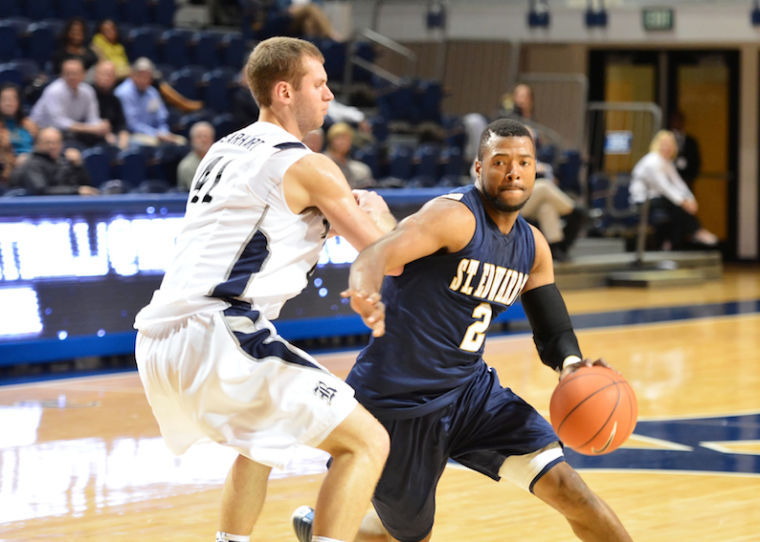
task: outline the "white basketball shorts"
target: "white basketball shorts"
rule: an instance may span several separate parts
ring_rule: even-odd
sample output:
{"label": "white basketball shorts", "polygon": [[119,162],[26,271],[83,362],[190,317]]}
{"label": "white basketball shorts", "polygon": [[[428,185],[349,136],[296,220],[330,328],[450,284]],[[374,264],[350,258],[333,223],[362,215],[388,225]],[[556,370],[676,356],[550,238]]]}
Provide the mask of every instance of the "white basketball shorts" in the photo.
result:
{"label": "white basketball shorts", "polygon": [[257,462],[282,469],[295,457],[298,445],[317,446],[342,422],[357,405],[352,388],[330,373],[313,358],[279,337],[273,325],[255,310],[242,310],[231,307],[226,310],[195,315],[175,324],[154,325],[140,331],[137,336],[136,355],[139,374],[162,435],[172,452],[180,454],[196,441],[206,438],[233,448],[243,455]]}

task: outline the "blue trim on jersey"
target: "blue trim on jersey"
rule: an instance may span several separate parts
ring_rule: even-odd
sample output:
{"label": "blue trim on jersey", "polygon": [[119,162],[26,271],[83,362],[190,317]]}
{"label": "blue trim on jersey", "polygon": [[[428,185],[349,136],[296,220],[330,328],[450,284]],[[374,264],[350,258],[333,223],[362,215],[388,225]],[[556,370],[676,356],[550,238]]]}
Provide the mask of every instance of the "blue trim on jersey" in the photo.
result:
{"label": "blue trim on jersey", "polygon": [[278,144],[274,145],[274,147],[280,150],[285,150],[294,148],[303,149],[307,149],[307,146],[301,142],[294,142],[285,142]]}
{"label": "blue trim on jersey", "polygon": [[[286,362],[317,369],[323,370],[311,360],[290,349],[285,341],[278,336],[272,334],[271,330],[265,327],[259,329],[252,333],[247,333],[230,329],[240,344],[241,349],[257,361],[270,357],[276,357]],[[246,318],[255,324],[261,317],[260,312],[245,303],[231,301],[235,303],[223,311],[225,318]]]}
{"label": "blue trim on jersey", "polygon": [[268,238],[258,229],[246,245],[231,269],[229,273],[226,281],[217,285],[212,292],[211,297],[224,298],[232,298],[240,296],[243,294],[252,274],[258,272],[269,255]]}
{"label": "blue trim on jersey", "polygon": [[541,471],[535,476],[529,485],[529,490],[532,494],[535,485],[540,479],[544,475],[553,467],[559,463],[564,462],[566,458],[562,457],[558,457],[543,467]]}

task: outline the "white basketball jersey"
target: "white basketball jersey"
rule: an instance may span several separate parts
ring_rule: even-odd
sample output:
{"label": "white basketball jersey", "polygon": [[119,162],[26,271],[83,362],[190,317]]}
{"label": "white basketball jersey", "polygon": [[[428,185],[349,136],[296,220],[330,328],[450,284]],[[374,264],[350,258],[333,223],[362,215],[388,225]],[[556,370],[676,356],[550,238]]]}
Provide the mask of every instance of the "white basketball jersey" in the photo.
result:
{"label": "white basketball jersey", "polygon": [[223,138],[212,146],[197,168],[192,184],[183,224],[178,235],[173,256],[167,267],[160,289],[155,292],[150,304],[138,314],[135,327],[142,329],[154,323],[166,323],[200,311],[227,307],[227,300],[240,300],[251,303],[269,319],[276,318],[284,302],[299,293],[307,284],[307,274],[316,264],[328,229],[326,219],[315,209],[296,215],[286,205],[283,188],[283,176],[291,165],[311,151],[291,134],[272,123],[258,122]]}

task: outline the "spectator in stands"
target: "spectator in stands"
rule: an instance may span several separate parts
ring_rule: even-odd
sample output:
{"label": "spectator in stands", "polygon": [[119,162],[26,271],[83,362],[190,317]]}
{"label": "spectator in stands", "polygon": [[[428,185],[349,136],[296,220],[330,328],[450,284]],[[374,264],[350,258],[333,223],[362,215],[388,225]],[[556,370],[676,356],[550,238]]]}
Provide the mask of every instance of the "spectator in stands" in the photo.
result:
{"label": "spectator in stands", "polygon": [[84,20],[78,17],[74,17],[67,21],[60,36],[60,42],[58,48],[53,52],[52,59],[53,74],[60,74],[64,60],[71,58],[77,58],[81,60],[85,71],[90,69],[97,62],[98,58],[95,52],[87,45],[86,24]]}
{"label": "spectator in stands", "polygon": [[641,158],[634,168],[630,185],[630,196],[633,203],[640,204],[650,199],[650,216],[664,215],[667,220],[655,222],[657,240],[664,250],[688,248],[689,244],[701,246],[716,246],[719,240],[714,234],[702,227],[696,215],[698,207],[695,197],[679,174],[674,163],[678,150],[676,140],[672,132],[662,129],[655,136],[650,145],[650,152]]}
{"label": "spectator in stands", "polygon": [[320,6],[312,3],[295,3],[290,6],[289,11],[291,19],[290,28],[291,35],[305,39],[326,38],[337,40],[337,37],[328,18]]}
{"label": "spectator in stands", "polygon": [[325,137],[323,128],[320,127],[314,130],[307,132],[304,136],[302,140],[307,147],[314,152],[319,153],[323,152],[324,148],[324,143]]}
{"label": "spectator in stands", "polygon": [[130,135],[126,127],[126,121],[121,103],[114,93],[114,89],[117,78],[117,73],[113,62],[109,60],[104,60],[97,63],[94,69],[93,80],[93,86],[96,93],[100,115],[110,123],[111,131],[104,136],[108,143],[121,149],[125,149],[129,146]]}
{"label": "spectator in stands", "polygon": [[41,128],[52,126],[61,130],[64,134],[66,145],[84,148],[104,143],[105,137],[111,130],[110,123],[100,117],[96,93],[92,86],[84,82],[85,74],[84,66],[80,58],[68,58],[62,64],[61,77],[50,83],[45,89],[30,113],[31,120]]}
{"label": "spectator in stands", "polygon": [[357,160],[352,159],[350,155],[353,144],[354,134],[354,130],[349,124],[340,122],[332,125],[327,132],[327,147],[324,153],[336,163],[348,181],[349,185],[353,188],[365,188],[376,185],[369,166]]}
{"label": "spectator in stands", "polygon": [[676,169],[689,188],[693,189],[694,182],[700,173],[701,167],[701,155],[699,145],[695,138],[688,134],[684,130],[684,118],[683,114],[680,110],[676,110],[671,115],[669,121],[669,129],[672,131],[677,143],[678,151],[675,161]]}
{"label": "spectator in stands", "polygon": [[0,86],[0,118],[8,132],[13,151],[15,155],[20,155],[28,153],[32,151],[34,140],[38,130],[37,125],[28,117],[24,115],[21,106],[21,91],[19,87],[13,83],[5,83]]}
{"label": "spectator in stands", "polygon": [[190,137],[191,151],[180,162],[177,169],[177,183],[179,188],[186,191],[189,191],[197,168],[202,159],[206,154],[213,143],[215,138],[215,131],[213,126],[209,122],[201,121],[192,125],[189,132]]}
{"label": "spectator in stands", "polygon": [[71,194],[90,195],[97,194],[98,190],[90,185],[90,177],[82,162],[81,152],[74,148],[69,148],[63,151],[63,140],[61,132],[55,127],[41,128],[36,140],[34,150],[26,160],[19,166],[15,168],[10,178],[10,188],[19,188],[24,190],[27,195],[52,195]]}
{"label": "spectator in stands", "polygon": [[107,60],[113,63],[115,70],[117,80],[122,80],[128,76],[130,72],[130,66],[124,45],[122,44],[118,28],[112,19],[104,19],[98,25],[96,34],[92,37],[91,47],[101,61]]}
{"label": "spectator in stands", "polygon": [[11,138],[9,130],[0,121],[0,193],[4,192],[8,185],[9,178],[14,168],[16,161],[16,159],[11,142]]}
{"label": "spectator in stands", "polygon": [[140,57],[133,63],[130,76],[118,86],[114,92],[121,102],[127,123],[127,128],[132,134],[133,141],[141,145],[155,146],[163,143],[183,145],[187,142],[183,136],[171,133],[168,123],[168,111],[158,90],[152,86],[155,68],[151,60],[145,57]]}
{"label": "spectator in stands", "polygon": [[532,88],[527,83],[519,83],[514,88],[511,93],[504,96],[502,102],[500,116],[510,117],[519,120],[525,120],[532,121],[534,113],[534,97]]}

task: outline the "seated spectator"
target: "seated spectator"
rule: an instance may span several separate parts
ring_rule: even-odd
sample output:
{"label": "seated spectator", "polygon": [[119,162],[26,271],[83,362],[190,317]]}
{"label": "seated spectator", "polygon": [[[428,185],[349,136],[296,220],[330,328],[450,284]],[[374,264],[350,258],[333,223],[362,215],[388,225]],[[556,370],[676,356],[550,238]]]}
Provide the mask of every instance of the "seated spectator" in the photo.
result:
{"label": "seated spectator", "polygon": [[512,92],[503,96],[499,116],[514,118],[518,120],[525,120],[532,121],[534,114],[534,97],[532,88],[527,83],[519,83],[513,88]]}
{"label": "seated spectator", "polygon": [[16,163],[16,159],[11,142],[11,138],[9,130],[0,121],[0,194],[2,193],[7,189],[10,176]]}
{"label": "seated spectator", "polygon": [[650,152],[643,156],[634,167],[630,187],[630,196],[633,203],[640,204],[650,199],[650,216],[657,214],[665,215],[667,219],[655,225],[657,241],[664,250],[677,250],[687,248],[690,244],[702,246],[716,246],[719,240],[714,234],[702,227],[696,215],[698,207],[695,197],[677,171],[674,162],[678,149],[676,140],[672,132],[662,129],[655,136],[650,145]]}
{"label": "seated spectator", "polygon": [[101,117],[110,123],[111,131],[104,136],[108,144],[124,149],[128,148],[130,136],[126,128],[126,121],[121,103],[114,93],[114,87],[118,76],[113,62],[105,60],[97,63],[94,69],[93,84],[96,94]]}
{"label": "seated spectator", "polygon": [[346,123],[336,123],[331,126],[327,133],[327,147],[324,154],[331,158],[339,167],[348,181],[349,185],[353,188],[366,188],[375,185],[375,180],[372,176],[371,170],[367,164],[350,158],[350,153],[353,145],[354,131],[352,127]]}
{"label": "seated spectator", "polygon": [[109,122],[100,117],[96,93],[92,86],[84,82],[85,75],[84,66],[79,58],[70,58],[63,61],[61,76],[49,84],[31,110],[30,117],[40,128],[51,126],[63,131],[67,146],[74,146],[80,148],[90,147],[105,142],[105,137],[111,130]]}
{"label": "seated spectator", "polygon": [[321,38],[338,39],[328,18],[320,6],[310,3],[292,4],[289,8],[289,13],[291,18],[289,30],[292,36],[308,39]]}
{"label": "seated spectator", "polygon": [[142,56],[133,63],[130,76],[119,85],[114,92],[121,102],[126,120],[127,128],[132,134],[133,139],[137,144],[153,146],[165,143],[183,145],[187,142],[183,136],[171,133],[168,124],[168,111],[157,89],[152,86],[155,68],[151,60]]}
{"label": "seated spectator", "polygon": [[122,80],[128,76],[130,72],[130,64],[124,46],[121,41],[118,28],[112,19],[104,19],[98,25],[96,34],[92,37],[91,48],[96,54],[100,61],[109,61],[113,63],[115,70],[117,80]]}
{"label": "seated spectator", "polygon": [[21,99],[20,88],[13,83],[5,83],[0,86],[0,119],[9,133],[10,142],[15,155],[20,155],[28,153],[32,151],[34,140],[38,130],[37,126],[30,118],[25,116],[21,108]]}
{"label": "seated spectator", "polygon": [[54,74],[60,74],[64,60],[71,58],[77,58],[81,60],[85,71],[89,70],[97,62],[98,58],[95,52],[87,45],[86,26],[85,22],[82,18],[75,17],[67,21],[59,38],[60,44],[53,53],[51,60]]}
{"label": "seated spectator", "polygon": [[317,128],[306,133],[302,140],[305,145],[312,151],[318,153],[323,152],[325,139],[324,134],[324,130],[321,128]]}
{"label": "seated spectator", "polygon": [[186,191],[190,190],[196,170],[202,159],[206,154],[213,143],[215,138],[215,131],[213,126],[209,123],[204,121],[194,123],[189,131],[191,148],[191,152],[186,155],[180,162],[177,169],[177,181],[178,187]]}
{"label": "seated spectator", "polygon": [[15,168],[10,177],[9,187],[24,189],[27,195],[58,195],[69,194],[92,195],[100,192],[90,185],[89,175],[83,164],[81,154],[76,148],[68,148],[64,153],[62,134],[57,128],[49,127],[40,130],[36,140],[34,150],[22,164]]}

